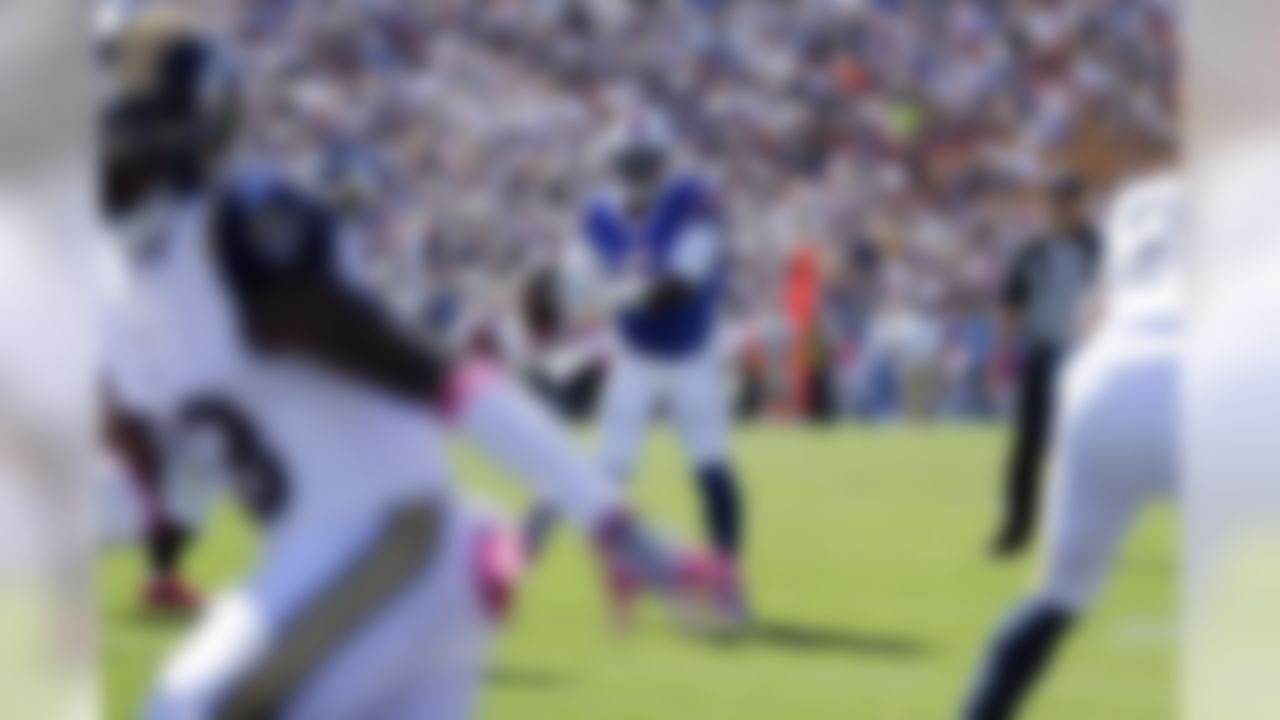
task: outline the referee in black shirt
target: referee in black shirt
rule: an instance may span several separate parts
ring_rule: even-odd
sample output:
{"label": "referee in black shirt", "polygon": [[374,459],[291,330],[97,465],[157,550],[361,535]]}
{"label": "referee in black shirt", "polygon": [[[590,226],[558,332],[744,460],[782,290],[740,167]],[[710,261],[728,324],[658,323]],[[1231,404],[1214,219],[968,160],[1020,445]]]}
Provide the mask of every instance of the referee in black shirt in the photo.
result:
{"label": "referee in black shirt", "polygon": [[1052,212],[1052,227],[1044,236],[1031,242],[1015,259],[1006,282],[1002,306],[1001,331],[1003,347],[1018,347],[1020,374],[1016,411],[1016,426],[1006,471],[1002,525],[993,541],[992,552],[998,557],[1013,556],[1025,548],[1036,530],[1042,472],[1053,415],[1055,389],[1059,368],[1075,334],[1077,310],[1092,280],[1098,253],[1098,240],[1087,216],[1085,187],[1077,176],[1065,176],[1054,179],[1047,188],[1048,202]]}

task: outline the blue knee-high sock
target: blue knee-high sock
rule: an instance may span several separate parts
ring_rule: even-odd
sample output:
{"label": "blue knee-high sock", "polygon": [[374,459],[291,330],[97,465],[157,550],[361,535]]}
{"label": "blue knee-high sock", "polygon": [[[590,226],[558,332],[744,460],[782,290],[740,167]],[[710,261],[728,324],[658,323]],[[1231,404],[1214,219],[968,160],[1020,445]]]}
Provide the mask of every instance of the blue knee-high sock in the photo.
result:
{"label": "blue knee-high sock", "polygon": [[737,558],[741,550],[743,529],[743,503],[737,478],[732,469],[725,463],[711,463],[703,466],[698,471],[704,519],[711,541],[718,552],[726,557]]}
{"label": "blue knee-high sock", "polygon": [[1016,717],[1022,702],[1043,675],[1075,618],[1075,613],[1042,602],[1033,602],[1017,609],[994,638],[971,694],[964,716],[965,720],[1010,720]]}

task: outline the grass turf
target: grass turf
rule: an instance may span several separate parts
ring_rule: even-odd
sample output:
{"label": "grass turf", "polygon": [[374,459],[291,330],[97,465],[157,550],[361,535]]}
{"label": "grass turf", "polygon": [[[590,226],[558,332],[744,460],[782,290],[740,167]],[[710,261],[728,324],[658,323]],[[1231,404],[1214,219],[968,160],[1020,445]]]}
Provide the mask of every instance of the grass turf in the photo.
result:
{"label": "grass turf", "polygon": [[[784,718],[863,720],[942,720],[953,717],[987,635],[1034,575],[1034,559],[1000,566],[987,561],[983,550],[995,520],[996,480],[1003,453],[1003,433],[987,428],[780,429],[744,428],[737,438],[737,464],[749,488],[749,564],[759,629],[732,643],[691,642],[676,635],[657,608],[648,608],[631,634],[620,638],[608,631],[594,564],[583,543],[568,529],[555,534],[544,560],[523,587],[519,610],[503,639],[481,703],[481,718],[535,720],[691,718],[746,720]],[[1173,610],[1174,516],[1168,508],[1153,508],[1130,536],[1100,603],[1066,648],[1025,714],[1028,720],[1160,720],[1174,716]],[[117,551],[103,559],[101,581],[106,716],[113,720],[134,717],[157,666],[184,626],[140,615],[135,598],[142,566],[137,552]],[[695,538],[697,506],[678,447],[665,433],[656,433],[633,488],[639,504],[678,534]],[[253,555],[253,536],[234,509],[222,507],[191,560],[191,572],[205,587],[225,585],[246,568]],[[491,465],[459,448],[458,473],[481,492],[518,508],[524,503]]]}

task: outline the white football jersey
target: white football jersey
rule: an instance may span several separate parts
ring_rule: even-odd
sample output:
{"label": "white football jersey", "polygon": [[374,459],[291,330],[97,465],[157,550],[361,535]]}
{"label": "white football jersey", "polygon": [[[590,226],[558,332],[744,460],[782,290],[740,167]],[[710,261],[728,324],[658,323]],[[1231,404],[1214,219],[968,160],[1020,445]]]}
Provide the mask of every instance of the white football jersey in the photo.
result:
{"label": "white football jersey", "polygon": [[[248,282],[267,283],[294,263],[314,261],[318,257],[339,264],[335,249],[307,247],[320,240],[312,234],[299,240],[285,226],[255,235],[253,243],[212,233],[214,201],[200,197],[166,213],[155,237],[129,243],[133,250],[129,300],[113,318],[108,365],[109,387],[121,405],[154,421],[177,442],[193,430],[214,426],[242,471],[234,473],[239,493],[251,508],[266,519],[307,518],[308,522],[381,508],[404,497],[444,492],[448,479],[442,448],[425,399],[415,405],[302,356],[260,352],[243,332],[245,305],[236,298],[245,281],[236,274],[252,276]],[[257,220],[268,223],[290,221],[267,213]],[[125,232],[147,232],[140,225]]]}
{"label": "white football jersey", "polygon": [[1172,171],[1139,179],[1123,187],[1116,197],[1107,215],[1104,231],[1101,288],[1104,295],[1104,323],[1139,322],[1156,319],[1173,319],[1179,317],[1183,291],[1183,271],[1186,248],[1185,237],[1189,231],[1181,178]]}

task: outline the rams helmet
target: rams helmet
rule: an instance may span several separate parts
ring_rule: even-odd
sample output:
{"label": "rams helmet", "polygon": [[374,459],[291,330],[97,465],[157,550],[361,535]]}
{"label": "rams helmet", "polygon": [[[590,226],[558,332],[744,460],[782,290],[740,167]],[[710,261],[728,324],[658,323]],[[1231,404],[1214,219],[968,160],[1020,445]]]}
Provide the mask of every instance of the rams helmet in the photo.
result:
{"label": "rams helmet", "polygon": [[239,114],[238,80],[228,51],[199,30],[191,19],[169,4],[150,6],[125,19],[111,35],[103,39],[101,50],[105,76],[101,125],[105,200],[108,211],[121,212],[157,193],[185,194],[204,185],[233,142]]}

